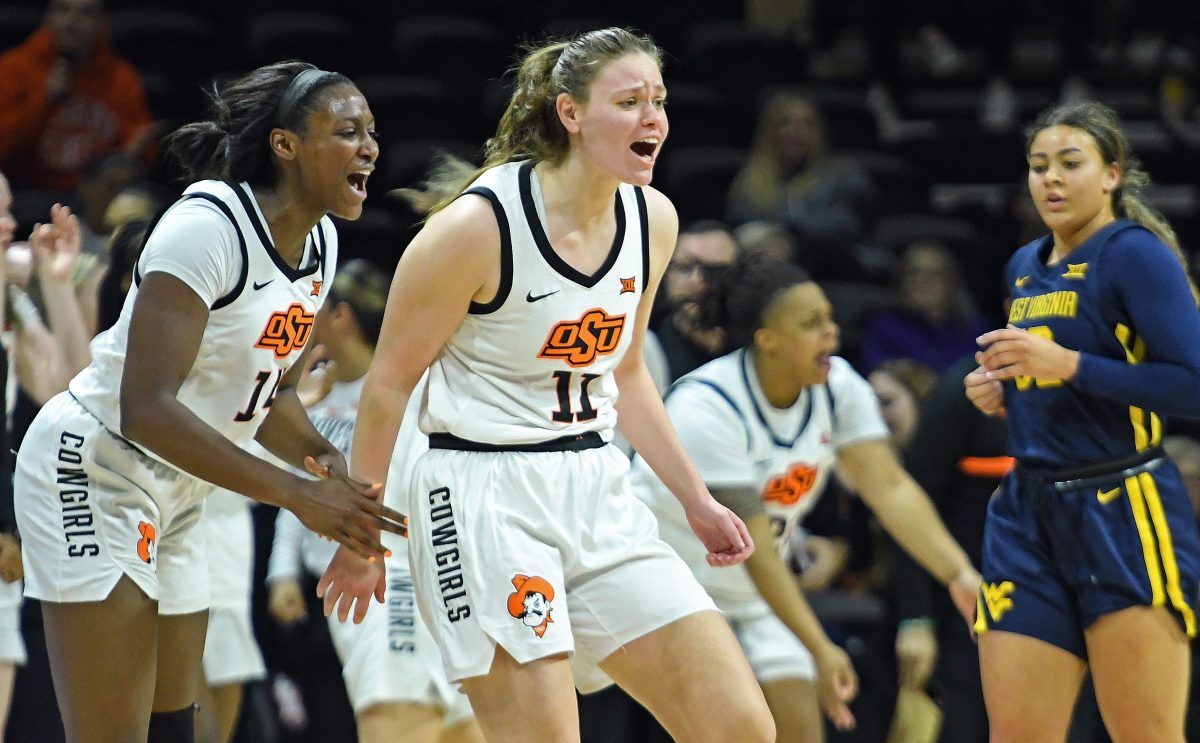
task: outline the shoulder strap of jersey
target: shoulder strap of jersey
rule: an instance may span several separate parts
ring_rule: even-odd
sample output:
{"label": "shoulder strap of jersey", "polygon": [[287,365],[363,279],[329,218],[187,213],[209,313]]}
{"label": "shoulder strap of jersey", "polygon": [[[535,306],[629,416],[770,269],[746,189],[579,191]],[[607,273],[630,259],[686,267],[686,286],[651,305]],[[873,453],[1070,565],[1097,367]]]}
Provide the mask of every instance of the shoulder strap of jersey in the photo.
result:
{"label": "shoulder strap of jersey", "polygon": [[642,273],[643,277],[642,288],[643,292],[647,291],[651,281],[650,270],[650,240],[647,203],[642,188],[638,186],[634,188],[640,224],[642,247]]}
{"label": "shoulder strap of jersey", "polygon": [[133,278],[135,286],[139,286],[141,281],[140,256],[154,230],[163,216],[176,205],[190,199],[201,199],[212,204],[221,211],[233,227],[238,239],[241,262],[238,280],[231,291],[214,302],[209,310],[216,310],[231,304],[243,291],[248,275],[248,251],[246,241],[235,217],[226,203],[215,195],[205,192],[195,192],[184,195],[178,200],[158,213],[148,226],[139,251],[139,260],[135,261]]}

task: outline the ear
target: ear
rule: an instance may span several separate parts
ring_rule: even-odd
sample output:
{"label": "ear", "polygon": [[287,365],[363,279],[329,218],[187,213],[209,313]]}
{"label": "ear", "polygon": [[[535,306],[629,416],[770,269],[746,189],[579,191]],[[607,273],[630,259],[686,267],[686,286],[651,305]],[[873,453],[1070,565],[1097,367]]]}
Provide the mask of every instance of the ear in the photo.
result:
{"label": "ear", "polygon": [[775,333],[769,327],[760,327],[754,332],[753,339],[753,343],[755,348],[762,352],[767,353],[771,352],[775,345],[776,340]]}
{"label": "ear", "polygon": [[1123,175],[1120,164],[1115,162],[1107,164],[1102,180],[1102,187],[1105,194],[1111,193],[1117,189],[1121,182]]}
{"label": "ear", "polygon": [[281,128],[274,128],[269,135],[269,142],[271,150],[280,159],[288,161],[295,160],[297,156],[298,146],[299,139],[295,133]]}
{"label": "ear", "polygon": [[569,134],[577,134],[580,130],[580,126],[579,119],[582,112],[582,106],[567,93],[560,93],[555,100],[555,108],[560,121]]}

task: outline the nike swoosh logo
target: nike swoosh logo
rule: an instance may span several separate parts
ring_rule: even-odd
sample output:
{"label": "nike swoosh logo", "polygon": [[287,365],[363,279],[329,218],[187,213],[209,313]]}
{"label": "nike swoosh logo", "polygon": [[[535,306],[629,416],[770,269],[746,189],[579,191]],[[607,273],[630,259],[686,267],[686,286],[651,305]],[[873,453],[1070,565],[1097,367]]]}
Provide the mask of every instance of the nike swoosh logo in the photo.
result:
{"label": "nike swoosh logo", "polygon": [[559,290],[555,290],[550,292],[543,294],[535,296],[530,290],[526,297],[526,301],[532,303],[540,300],[551,295],[558,293]]}
{"label": "nike swoosh logo", "polygon": [[254,282],[253,285],[253,289],[257,291],[263,289],[274,281],[274,279],[262,283]]}
{"label": "nike swoosh logo", "polygon": [[1107,491],[1097,490],[1097,499],[1102,504],[1108,504],[1119,496],[1122,490],[1120,486]]}
{"label": "nike swoosh logo", "polygon": [[1015,280],[1015,285],[1019,288],[1024,286],[1028,281],[1030,277],[1029,275],[1025,275]]}

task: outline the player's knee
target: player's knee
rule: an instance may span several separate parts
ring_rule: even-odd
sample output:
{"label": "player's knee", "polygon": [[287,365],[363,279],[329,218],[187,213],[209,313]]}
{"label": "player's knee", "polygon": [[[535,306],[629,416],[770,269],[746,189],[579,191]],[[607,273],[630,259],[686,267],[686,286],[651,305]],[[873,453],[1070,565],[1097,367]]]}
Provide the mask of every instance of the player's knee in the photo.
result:
{"label": "player's knee", "polygon": [[1142,714],[1111,714],[1105,717],[1105,723],[1113,743],[1184,743],[1183,720],[1168,720],[1161,718],[1149,718]]}
{"label": "player's knee", "polygon": [[756,700],[748,699],[733,708],[726,707],[718,710],[715,715],[717,728],[708,739],[715,741],[744,741],[748,743],[773,743],[776,739],[776,727],[770,711],[765,702],[760,698]]}

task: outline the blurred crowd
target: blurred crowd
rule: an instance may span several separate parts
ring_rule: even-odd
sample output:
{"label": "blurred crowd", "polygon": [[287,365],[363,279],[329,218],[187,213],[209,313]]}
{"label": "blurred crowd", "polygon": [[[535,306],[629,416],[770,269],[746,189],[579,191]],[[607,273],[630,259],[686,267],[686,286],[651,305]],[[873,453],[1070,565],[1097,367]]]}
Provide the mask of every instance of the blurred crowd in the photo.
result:
{"label": "blurred crowd", "polygon": [[[214,1],[201,9],[90,0],[51,0],[0,8],[0,259],[3,392],[8,425],[0,428],[0,451],[16,450],[36,410],[91,361],[87,343],[118,316],[148,224],[180,191],[156,146],[161,134],[201,112],[200,83],[276,58],[299,57],[352,75],[370,101],[385,139],[372,199],[359,222],[340,224],[344,258],[363,258],[389,274],[415,228],[415,215],[384,191],[417,183],[436,150],[472,157],[488,133],[476,130],[507,95],[490,56],[511,57],[520,38],[606,25],[639,25],[673,54],[666,69],[672,135],[655,182],[677,205],[684,224],[651,322],[656,342],[647,345],[662,386],[730,350],[724,333],[702,322],[698,298],[713,275],[747,253],[800,263],[823,285],[841,329],[841,352],[874,387],[897,449],[960,543],[978,561],[986,501],[1006,468],[1003,421],[980,416],[963,398],[961,382],[979,334],[1004,323],[1001,268],[1012,250],[1043,231],[1023,185],[1022,125],[1051,101],[1093,97],[1115,107],[1155,183],[1148,197],[1172,221],[1186,249],[1200,240],[1200,194],[1193,182],[1200,142],[1200,7],[1138,6],[1131,2],[993,3],[750,0],[743,4],[705,0],[680,24],[674,4],[609,3],[568,16],[480,1],[441,2],[424,13],[366,4],[342,17],[315,3],[256,4],[263,14],[229,29],[230,7]],[[856,732],[829,734],[833,741],[981,741],[987,738],[974,645],[943,591],[888,540],[850,488],[834,478],[792,548],[797,577],[832,636],[850,653],[863,677]],[[257,544],[251,605],[267,672],[248,683],[235,741],[353,741],[354,719],[309,574],[289,575],[286,592],[266,579],[276,510],[258,505],[251,511]],[[25,648],[0,648],[0,698],[10,693],[9,740],[61,741],[37,604],[0,597],[0,625],[19,621]],[[614,690],[581,701],[584,741],[665,740],[645,713]],[[20,580],[19,542],[12,516],[10,466],[0,477],[0,575],[10,587]],[[1200,508],[1200,447],[1194,429],[1180,423],[1168,443]],[[1073,742],[1108,740],[1086,693],[1077,714]]]}

